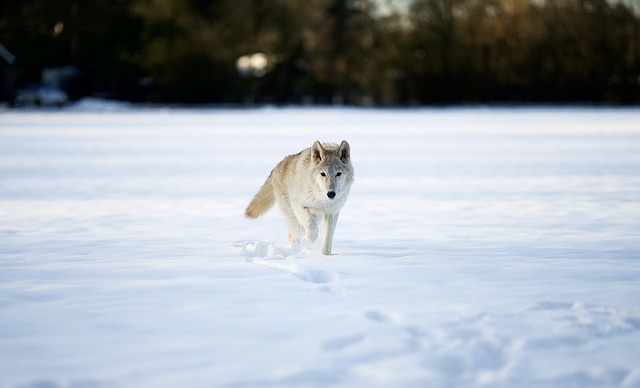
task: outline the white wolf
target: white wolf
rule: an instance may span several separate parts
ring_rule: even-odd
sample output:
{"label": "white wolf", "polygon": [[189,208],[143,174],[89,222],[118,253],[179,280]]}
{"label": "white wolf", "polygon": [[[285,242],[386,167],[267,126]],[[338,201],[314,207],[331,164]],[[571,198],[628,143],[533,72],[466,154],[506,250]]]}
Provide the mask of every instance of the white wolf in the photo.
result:
{"label": "white wolf", "polygon": [[321,253],[327,255],[331,254],[333,236],[341,208],[347,200],[354,177],[349,144],[343,140],[340,145],[315,141],[311,147],[296,154],[285,157],[272,171],[270,175],[245,210],[246,218],[256,218],[264,214],[277,202],[288,223],[290,242],[298,242],[300,237],[304,233],[305,239],[314,243],[318,236],[318,216],[322,214],[324,231]]}

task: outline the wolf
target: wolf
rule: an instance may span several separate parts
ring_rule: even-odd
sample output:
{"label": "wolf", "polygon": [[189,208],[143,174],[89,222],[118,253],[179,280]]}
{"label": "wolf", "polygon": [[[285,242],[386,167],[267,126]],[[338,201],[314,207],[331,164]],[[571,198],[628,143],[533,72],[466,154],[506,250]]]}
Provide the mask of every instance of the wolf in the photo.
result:
{"label": "wolf", "polygon": [[348,198],[354,178],[354,174],[349,143],[344,140],[339,144],[314,142],[312,146],[294,155],[287,156],[278,163],[245,210],[245,216],[251,220],[265,214],[276,202],[288,222],[288,238],[290,242],[298,242],[303,233],[306,240],[314,243],[318,237],[318,219],[321,214],[323,218],[323,238],[321,252],[325,255],[331,255],[334,234],[340,211]]}

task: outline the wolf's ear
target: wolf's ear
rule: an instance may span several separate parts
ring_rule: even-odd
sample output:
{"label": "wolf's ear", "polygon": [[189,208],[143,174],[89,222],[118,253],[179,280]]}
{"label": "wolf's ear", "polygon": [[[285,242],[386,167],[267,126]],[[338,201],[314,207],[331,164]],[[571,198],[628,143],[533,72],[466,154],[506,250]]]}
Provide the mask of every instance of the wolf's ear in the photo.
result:
{"label": "wolf's ear", "polygon": [[315,141],[312,146],[311,149],[312,161],[319,163],[325,156],[325,151],[320,142],[319,141]]}
{"label": "wolf's ear", "polygon": [[346,163],[350,158],[350,147],[347,141],[343,140],[340,145],[338,151],[338,155],[342,162]]}

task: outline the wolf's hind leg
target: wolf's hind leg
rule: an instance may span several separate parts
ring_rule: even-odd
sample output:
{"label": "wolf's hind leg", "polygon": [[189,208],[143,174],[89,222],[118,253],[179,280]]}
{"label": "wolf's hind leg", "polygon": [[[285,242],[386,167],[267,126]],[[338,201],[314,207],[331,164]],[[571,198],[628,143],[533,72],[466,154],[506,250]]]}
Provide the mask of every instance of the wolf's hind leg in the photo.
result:
{"label": "wolf's hind leg", "polygon": [[293,210],[296,217],[299,223],[303,227],[305,234],[305,239],[312,243],[316,241],[318,237],[318,225],[316,216],[312,214],[310,210],[301,204],[293,205]]}
{"label": "wolf's hind leg", "polygon": [[298,243],[305,229],[300,224],[298,220],[291,207],[287,204],[280,204],[281,210],[287,222],[288,228],[288,242]]}
{"label": "wolf's hind leg", "polygon": [[288,218],[288,226],[289,230],[288,237],[288,241],[294,243],[299,243],[300,239],[300,237],[303,233],[304,231],[303,229],[297,221],[298,220],[289,220]]}
{"label": "wolf's hind leg", "polygon": [[288,230],[288,242],[298,243],[304,231],[303,227],[299,223],[295,217],[296,216],[290,216],[292,217],[287,216]]}
{"label": "wolf's hind leg", "polygon": [[314,215],[310,215],[311,219],[306,229],[305,230],[305,239],[310,242],[312,243],[316,241],[318,237],[319,231],[316,217]]}

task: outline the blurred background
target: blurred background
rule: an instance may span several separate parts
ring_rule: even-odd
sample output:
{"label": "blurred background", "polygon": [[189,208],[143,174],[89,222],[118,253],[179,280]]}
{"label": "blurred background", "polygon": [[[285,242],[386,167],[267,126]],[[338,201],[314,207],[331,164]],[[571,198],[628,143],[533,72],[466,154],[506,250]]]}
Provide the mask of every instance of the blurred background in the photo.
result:
{"label": "blurred background", "polygon": [[60,105],[89,96],[138,102],[167,103],[411,105],[474,103],[585,103],[634,104],[640,102],[640,0],[632,0],[160,0],[0,0],[0,100],[13,104]]}

